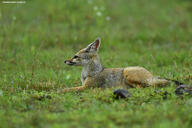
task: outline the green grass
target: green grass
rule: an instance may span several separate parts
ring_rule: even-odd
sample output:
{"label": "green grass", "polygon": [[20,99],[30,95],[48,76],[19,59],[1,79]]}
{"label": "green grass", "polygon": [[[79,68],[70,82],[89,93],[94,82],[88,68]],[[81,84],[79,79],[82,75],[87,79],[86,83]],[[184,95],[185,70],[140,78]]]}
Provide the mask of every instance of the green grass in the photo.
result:
{"label": "green grass", "polygon": [[[174,94],[175,86],[172,84],[165,88],[156,88],[130,89],[132,96],[126,100],[114,100],[112,97],[113,88],[104,90],[96,89],[86,90],[79,93],[75,93],[57,94],[57,90],[64,87],[81,86],[80,77],[81,68],[64,65],[63,61],[72,56],[76,52],[90,43],[97,37],[101,37],[102,41],[99,53],[102,62],[105,67],[114,67],[143,66],[158,76],[177,79],[188,84],[192,84],[192,17],[191,13],[192,9],[192,1],[188,0],[90,0],[86,1],[82,0],[27,0],[25,4],[4,4],[0,1],[0,127],[4,128],[39,127],[56,128],[65,127],[69,128],[78,127],[94,127],[143,127],[147,128],[192,127],[192,97],[187,95],[179,97]],[[164,101],[162,92],[166,90],[171,94]],[[160,91],[154,94],[154,90]]]}

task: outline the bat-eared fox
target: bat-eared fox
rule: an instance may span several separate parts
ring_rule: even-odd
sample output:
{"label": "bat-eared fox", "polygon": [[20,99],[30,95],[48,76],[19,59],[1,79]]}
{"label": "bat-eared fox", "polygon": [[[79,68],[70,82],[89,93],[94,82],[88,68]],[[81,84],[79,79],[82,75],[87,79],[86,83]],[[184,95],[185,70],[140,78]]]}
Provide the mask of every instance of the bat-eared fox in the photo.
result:
{"label": "bat-eared fox", "polygon": [[62,92],[81,91],[87,88],[102,87],[103,87],[124,86],[129,88],[130,87],[138,87],[157,86],[164,86],[168,84],[169,80],[165,79],[161,79],[157,77],[155,77],[152,73],[145,69],[146,68],[136,66],[132,67],[120,68],[104,68],[101,63],[100,60],[98,53],[101,42],[100,38],[97,38],[94,42],[90,44],[85,48],[76,53],[72,58],[64,61],[65,64],[72,66],[82,66],[81,78],[82,86],[69,88],[63,88]]}

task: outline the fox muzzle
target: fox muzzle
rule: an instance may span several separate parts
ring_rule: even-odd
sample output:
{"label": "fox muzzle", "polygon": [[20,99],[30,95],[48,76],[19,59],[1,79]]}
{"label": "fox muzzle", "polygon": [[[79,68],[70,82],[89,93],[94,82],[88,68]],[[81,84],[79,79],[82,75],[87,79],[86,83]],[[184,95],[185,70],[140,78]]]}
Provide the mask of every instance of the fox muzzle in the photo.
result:
{"label": "fox muzzle", "polygon": [[73,65],[77,63],[70,61],[72,60],[65,60],[64,63],[68,65]]}

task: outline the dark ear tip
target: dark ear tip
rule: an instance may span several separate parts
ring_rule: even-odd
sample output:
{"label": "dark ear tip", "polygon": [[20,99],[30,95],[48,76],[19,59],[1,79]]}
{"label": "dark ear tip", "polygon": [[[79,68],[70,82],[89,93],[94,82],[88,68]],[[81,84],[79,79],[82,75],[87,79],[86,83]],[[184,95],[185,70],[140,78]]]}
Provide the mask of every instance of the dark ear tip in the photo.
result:
{"label": "dark ear tip", "polygon": [[96,40],[97,41],[101,42],[101,38],[99,37],[97,37]]}

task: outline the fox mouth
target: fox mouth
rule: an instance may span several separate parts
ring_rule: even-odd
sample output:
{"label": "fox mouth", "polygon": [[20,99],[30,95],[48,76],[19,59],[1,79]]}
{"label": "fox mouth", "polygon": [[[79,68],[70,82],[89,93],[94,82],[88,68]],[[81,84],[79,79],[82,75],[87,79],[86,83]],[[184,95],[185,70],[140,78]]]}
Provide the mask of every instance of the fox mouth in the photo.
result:
{"label": "fox mouth", "polygon": [[67,61],[68,60],[64,61],[64,63],[71,66],[72,65],[77,64],[75,62]]}

